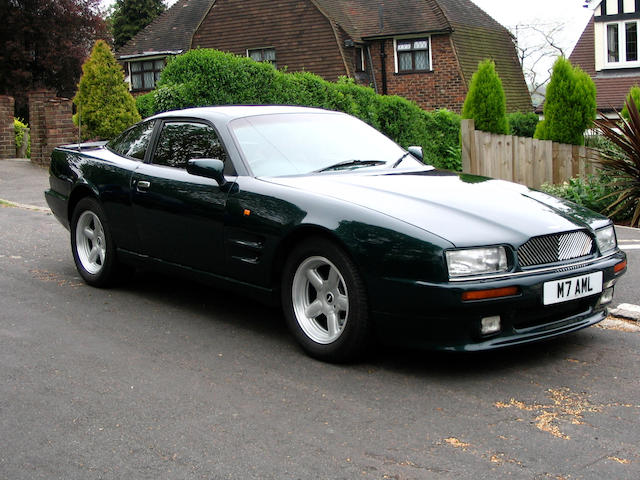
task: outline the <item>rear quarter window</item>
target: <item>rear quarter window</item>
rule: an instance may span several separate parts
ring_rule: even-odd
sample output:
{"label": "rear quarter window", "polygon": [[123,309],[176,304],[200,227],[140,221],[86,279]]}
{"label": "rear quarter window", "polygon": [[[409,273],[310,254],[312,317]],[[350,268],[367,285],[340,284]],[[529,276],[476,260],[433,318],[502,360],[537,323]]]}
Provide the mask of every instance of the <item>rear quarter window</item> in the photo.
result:
{"label": "rear quarter window", "polygon": [[108,143],[107,147],[118,154],[132,159],[143,160],[150,142],[151,137],[155,123],[155,121],[147,121],[132,127]]}

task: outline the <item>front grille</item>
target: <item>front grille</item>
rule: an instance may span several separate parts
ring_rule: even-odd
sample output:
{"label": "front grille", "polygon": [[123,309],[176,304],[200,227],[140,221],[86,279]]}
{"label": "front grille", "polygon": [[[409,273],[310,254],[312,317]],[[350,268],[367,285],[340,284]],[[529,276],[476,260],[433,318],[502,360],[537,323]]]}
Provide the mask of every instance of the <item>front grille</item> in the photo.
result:
{"label": "front grille", "polygon": [[532,238],[519,248],[518,253],[519,262],[521,267],[528,267],[548,264],[571,260],[591,255],[594,251],[595,246],[590,235],[583,231],[575,231],[566,233],[554,234]]}

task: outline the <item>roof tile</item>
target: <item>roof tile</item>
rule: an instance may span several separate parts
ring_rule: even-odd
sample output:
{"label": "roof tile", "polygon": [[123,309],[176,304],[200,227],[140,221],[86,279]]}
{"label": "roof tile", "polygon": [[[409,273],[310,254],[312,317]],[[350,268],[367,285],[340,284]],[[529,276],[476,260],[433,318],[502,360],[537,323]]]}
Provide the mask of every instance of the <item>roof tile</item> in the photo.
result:
{"label": "roof tile", "polygon": [[141,55],[149,52],[172,51],[185,51],[189,49],[194,32],[213,4],[215,0],[180,0],[158,17],[149,25],[139,32],[116,52],[118,58],[130,55]]}

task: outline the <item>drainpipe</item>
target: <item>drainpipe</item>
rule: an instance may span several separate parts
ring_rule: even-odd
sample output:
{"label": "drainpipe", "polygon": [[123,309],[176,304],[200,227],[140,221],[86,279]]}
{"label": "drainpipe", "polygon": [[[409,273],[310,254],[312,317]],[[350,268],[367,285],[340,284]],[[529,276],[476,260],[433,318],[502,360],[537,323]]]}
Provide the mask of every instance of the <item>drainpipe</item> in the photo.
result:
{"label": "drainpipe", "polygon": [[382,94],[387,96],[387,81],[386,64],[385,41],[386,40],[382,39],[380,45],[380,57],[381,61],[382,79]]}

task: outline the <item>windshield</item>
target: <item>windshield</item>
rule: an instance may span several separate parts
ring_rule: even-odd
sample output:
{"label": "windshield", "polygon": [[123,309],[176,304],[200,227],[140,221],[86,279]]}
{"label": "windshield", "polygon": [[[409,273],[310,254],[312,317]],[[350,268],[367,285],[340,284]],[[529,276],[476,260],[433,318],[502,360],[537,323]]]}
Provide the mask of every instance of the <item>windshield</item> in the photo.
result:
{"label": "windshield", "polygon": [[324,170],[342,163],[341,169],[363,168],[389,162],[393,163],[404,154],[404,150],[385,136],[365,123],[353,117],[338,113],[296,113],[292,114],[265,115],[236,119],[230,123],[230,129],[244,157],[255,176],[280,176],[304,174]]}

